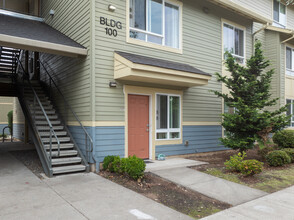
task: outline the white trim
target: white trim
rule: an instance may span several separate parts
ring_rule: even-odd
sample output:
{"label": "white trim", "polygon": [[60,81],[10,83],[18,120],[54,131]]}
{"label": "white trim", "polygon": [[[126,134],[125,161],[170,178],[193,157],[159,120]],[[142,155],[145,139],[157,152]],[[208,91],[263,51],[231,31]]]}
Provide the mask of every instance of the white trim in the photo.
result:
{"label": "white trim", "polygon": [[[272,3],[272,18],[273,20],[272,25],[278,27],[282,28],[286,28],[287,26],[287,5],[286,5],[280,1],[278,1],[279,5],[279,21],[274,20],[274,1],[276,0],[273,0]],[[283,4],[285,7],[285,24],[280,23],[280,4]]]}
{"label": "white trim", "polygon": [[[135,95],[148,96],[149,98],[149,159],[152,159],[152,149],[153,151],[152,146],[153,146],[152,143],[152,126],[153,128],[152,121],[152,94],[136,93],[129,93],[125,94],[127,95],[127,101],[130,94],[131,95]],[[129,146],[128,147],[128,151],[126,156],[128,157],[129,151]],[[130,106],[128,104],[128,111]],[[129,133],[129,128],[128,130],[128,135]],[[129,141],[128,140],[128,145],[129,145]],[[128,113],[129,112],[125,113],[128,114]],[[129,116],[128,119],[129,121]],[[129,124],[128,125],[129,127]]]}
{"label": "white trim", "polygon": [[[181,130],[182,125],[181,114],[182,113],[181,110],[182,105],[181,102],[181,95],[176,94],[162,93],[155,93],[155,140],[158,141],[176,140],[180,140],[181,138],[182,133]],[[157,113],[156,115],[157,109],[157,95],[162,95],[167,96],[167,129],[157,129]],[[179,128],[170,128],[170,121],[169,123],[170,117],[170,110],[169,97],[171,97],[172,96],[179,97]],[[165,139],[157,139],[157,133],[167,133],[167,138]],[[178,132],[179,134],[179,138],[170,138],[170,133],[172,133],[173,132]]]}

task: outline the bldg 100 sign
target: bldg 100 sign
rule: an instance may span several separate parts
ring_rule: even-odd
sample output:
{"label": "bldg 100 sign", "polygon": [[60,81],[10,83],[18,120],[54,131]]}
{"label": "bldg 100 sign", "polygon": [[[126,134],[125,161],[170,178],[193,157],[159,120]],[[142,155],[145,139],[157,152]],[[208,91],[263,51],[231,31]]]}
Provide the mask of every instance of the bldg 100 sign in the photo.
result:
{"label": "bldg 100 sign", "polygon": [[104,17],[100,17],[100,24],[108,27],[105,28],[106,34],[107,35],[116,37],[118,34],[117,29],[122,29],[122,23],[118,21],[116,21],[112,19],[108,19]]}

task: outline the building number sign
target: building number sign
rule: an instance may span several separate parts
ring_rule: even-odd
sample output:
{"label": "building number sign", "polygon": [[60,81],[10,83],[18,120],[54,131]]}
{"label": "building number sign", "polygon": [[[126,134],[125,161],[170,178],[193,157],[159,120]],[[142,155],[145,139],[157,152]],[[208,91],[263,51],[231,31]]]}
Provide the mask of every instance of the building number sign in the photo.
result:
{"label": "building number sign", "polygon": [[106,26],[105,29],[106,35],[111,36],[117,37],[118,33],[117,29],[122,29],[122,23],[120,21],[116,21],[112,19],[108,19],[104,17],[100,17],[100,24]]}

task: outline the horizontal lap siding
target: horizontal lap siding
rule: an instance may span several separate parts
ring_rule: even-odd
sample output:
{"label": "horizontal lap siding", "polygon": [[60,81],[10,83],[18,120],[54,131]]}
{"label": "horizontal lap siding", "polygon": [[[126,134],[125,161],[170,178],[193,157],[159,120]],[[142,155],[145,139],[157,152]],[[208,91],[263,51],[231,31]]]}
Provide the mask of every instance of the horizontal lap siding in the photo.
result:
{"label": "horizontal lap siding", "polygon": [[[196,153],[214,151],[223,150],[227,149],[221,145],[219,139],[222,135],[222,130],[221,126],[183,126],[183,144],[171,145],[156,146],[156,158],[160,154],[164,154],[167,156]],[[189,142],[188,146],[185,146],[185,141]]]}
{"label": "horizontal lap siding", "polygon": [[[41,59],[46,65],[47,68],[69,103],[82,121],[87,121],[91,120],[91,102],[90,69],[90,56],[83,58],[73,58],[47,54],[42,54]],[[90,50],[90,2],[86,0],[61,1],[55,0],[46,0],[42,2],[42,14],[45,18],[45,22]],[[56,90],[54,90],[54,99],[59,109],[64,116],[67,115],[64,110],[64,103],[62,99],[58,94]],[[41,76],[42,80],[48,81],[45,72],[42,72]],[[49,14],[50,9],[55,10],[55,14],[52,18]],[[75,119],[69,113],[67,120],[71,121]]]}
{"label": "horizontal lap siding", "polygon": [[[117,0],[113,1],[108,0],[104,1],[100,0],[96,0],[96,51],[95,55],[96,73],[96,121],[124,121],[124,102],[123,85],[119,82],[117,88],[109,88],[108,83],[113,80],[114,68],[114,51],[117,50],[183,63],[191,65],[213,75],[207,86],[203,86],[195,87],[184,90],[183,105],[183,115],[184,121],[220,121],[221,105],[221,100],[214,95],[210,90],[216,90],[221,91],[221,84],[217,82],[214,73],[221,72],[222,63],[221,18],[225,18],[234,21],[240,21],[242,25],[246,26],[247,31],[246,42],[246,46],[247,56],[250,56],[252,49],[252,40],[250,35],[252,32],[251,22],[239,16],[237,16],[232,12],[228,11],[206,1],[194,0],[187,0],[183,1],[183,54],[179,54],[143,46],[126,43],[126,16],[126,0],[121,1]],[[99,24],[100,16],[116,20],[122,22],[123,28],[118,30],[118,37],[113,37],[105,35],[105,26]],[[107,9],[109,4],[113,4],[116,8],[115,12],[109,12]],[[207,15],[203,11],[203,7],[208,7],[210,11]]]}

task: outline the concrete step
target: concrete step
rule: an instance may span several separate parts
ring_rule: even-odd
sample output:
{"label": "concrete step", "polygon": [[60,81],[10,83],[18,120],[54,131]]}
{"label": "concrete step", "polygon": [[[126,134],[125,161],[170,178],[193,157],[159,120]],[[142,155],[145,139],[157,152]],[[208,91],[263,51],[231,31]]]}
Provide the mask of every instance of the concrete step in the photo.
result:
{"label": "concrete step", "polygon": [[[57,139],[61,142],[59,143],[69,142],[70,141],[70,137],[61,137]],[[50,138],[42,138],[43,143],[48,143],[49,145],[50,141]],[[55,137],[52,137],[52,143],[57,143],[57,141]]]}
{"label": "concrete step", "polygon": [[[55,133],[58,137],[61,136],[66,136],[67,134],[67,132],[65,131],[55,131]],[[49,137],[50,136],[50,132],[49,131],[47,132],[39,132],[39,135],[42,137]]]}
{"label": "concrete step", "polygon": [[[37,130],[40,131],[49,131],[50,129],[50,127],[48,126],[37,126]],[[64,128],[64,126],[53,126],[54,131],[63,130]]]}
{"label": "concrete step", "polygon": [[[37,120],[46,120],[45,116],[43,115],[36,115],[35,118]],[[56,115],[48,115],[48,118],[51,120],[57,120],[58,118],[58,116]],[[34,117],[33,115],[32,117]]]}
{"label": "concrete step", "polygon": [[[37,115],[44,115],[43,111],[39,110],[35,111],[31,109],[31,114],[35,113]],[[54,109],[50,110],[45,110],[46,114],[49,115],[54,115],[56,113]]]}
{"label": "concrete step", "polygon": [[[60,153],[60,157],[72,156],[76,156],[77,155],[77,151],[75,150],[61,150]],[[52,151],[52,157],[58,157],[58,151]],[[50,152],[48,150],[47,155],[50,156]]]}
{"label": "concrete step", "polygon": [[82,159],[79,157],[69,157],[65,158],[60,158],[52,159],[52,165],[61,165],[70,164],[77,163],[81,163]]}
{"label": "concrete step", "polygon": [[[48,124],[47,120],[42,121],[38,120],[37,119],[35,123],[38,125],[48,125]],[[58,120],[50,120],[50,123],[53,125],[59,125],[62,123]]]}
{"label": "concrete step", "polygon": [[[67,143],[65,144],[60,144],[60,149],[71,149],[75,146],[74,145],[73,143]],[[57,150],[58,148],[58,144],[52,144],[52,150]],[[44,144],[44,148],[47,150],[50,150],[50,144],[46,144],[45,146]]]}
{"label": "concrete step", "polygon": [[86,166],[82,165],[70,165],[72,166],[68,166],[56,167],[52,168],[53,172],[53,174],[70,173],[73,172],[85,171],[86,170]]}

